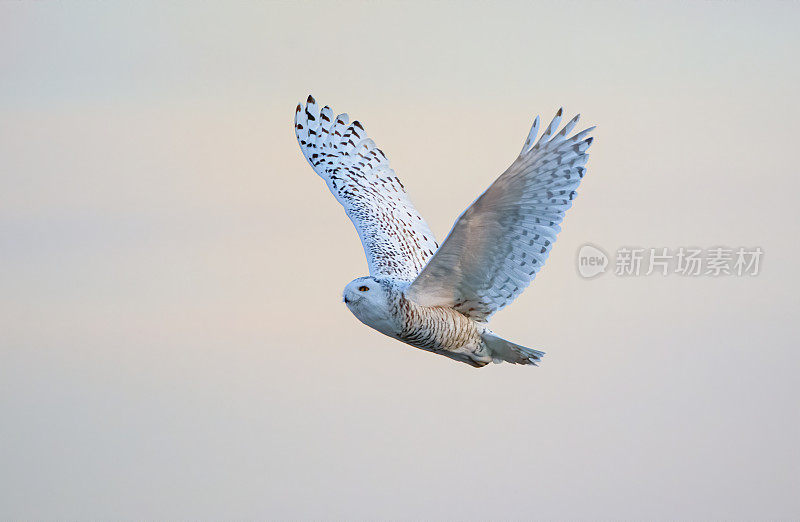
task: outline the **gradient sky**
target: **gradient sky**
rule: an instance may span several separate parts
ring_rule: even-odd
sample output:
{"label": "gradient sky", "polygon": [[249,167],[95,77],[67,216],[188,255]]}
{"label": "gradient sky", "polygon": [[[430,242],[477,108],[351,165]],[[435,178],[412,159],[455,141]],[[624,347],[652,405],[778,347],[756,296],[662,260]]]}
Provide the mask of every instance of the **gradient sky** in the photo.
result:
{"label": "gradient sky", "polygon": [[[799,244],[797,134],[800,117],[800,4],[793,2],[478,3],[0,2],[0,519],[795,519],[800,517]],[[493,329],[506,338],[548,352],[540,368],[495,365],[479,370],[402,345],[361,325],[341,303],[341,289],[367,268],[356,234],[341,209],[300,155],[292,129],[294,106],[308,94],[359,120],[383,150],[440,241],[461,211],[512,162],[536,113],[548,120],[560,106],[598,126],[586,177],[547,264],[530,289],[492,320]],[[587,282],[575,272],[575,252],[586,242],[605,247],[762,247],[762,274],[752,278],[602,277]]]}

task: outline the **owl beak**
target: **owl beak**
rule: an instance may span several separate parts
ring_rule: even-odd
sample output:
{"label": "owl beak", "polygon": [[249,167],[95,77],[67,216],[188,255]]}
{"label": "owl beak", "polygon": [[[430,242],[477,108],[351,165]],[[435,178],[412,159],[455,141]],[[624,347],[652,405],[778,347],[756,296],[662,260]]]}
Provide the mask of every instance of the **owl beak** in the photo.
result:
{"label": "owl beak", "polygon": [[350,302],[347,298],[346,296],[344,297],[343,298],[343,302],[346,304]]}

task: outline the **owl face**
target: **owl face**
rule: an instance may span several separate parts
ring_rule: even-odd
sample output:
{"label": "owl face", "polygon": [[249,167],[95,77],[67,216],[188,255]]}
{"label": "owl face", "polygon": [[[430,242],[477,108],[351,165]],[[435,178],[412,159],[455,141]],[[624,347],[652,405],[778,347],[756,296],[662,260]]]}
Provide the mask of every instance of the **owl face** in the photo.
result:
{"label": "owl face", "polygon": [[363,323],[387,335],[394,336],[398,334],[398,329],[390,309],[388,289],[381,282],[370,276],[355,279],[346,286],[343,292],[343,299],[349,310]]}
{"label": "owl face", "polygon": [[350,307],[353,305],[376,305],[386,301],[387,296],[385,290],[378,280],[370,276],[355,279],[346,286],[343,292],[343,298],[345,303]]}

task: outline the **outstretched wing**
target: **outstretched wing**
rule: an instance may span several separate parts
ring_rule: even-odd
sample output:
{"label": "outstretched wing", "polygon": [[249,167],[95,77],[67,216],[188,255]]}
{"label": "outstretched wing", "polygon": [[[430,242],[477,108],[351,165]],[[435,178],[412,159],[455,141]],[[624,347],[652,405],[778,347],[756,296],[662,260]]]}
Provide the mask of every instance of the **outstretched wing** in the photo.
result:
{"label": "outstretched wing", "polygon": [[317,174],[322,177],[355,226],[364,248],[371,275],[411,281],[418,275],[438,247],[432,232],[410,201],[401,182],[389,165],[388,159],[368,136],[358,121],[349,124],[347,113],[334,117],[331,108],[325,105],[320,112],[313,97],[309,96],[305,107],[297,106],[295,117],[295,130],[301,150]]}
{"label": "outstretched wing", "polygon": [[563,113],[561,109],[538,141],[534,144],[539,128],[538,115],[519,157],[458,219],[441,247],[409,288],[407,295],[416,302],[428,306],[449,306],[474,319],[484,321],[495,312],[510,303],[528,286],[544,263],[560,229],[559,225],[576,194],[576,189],[584,175],[588,149],[594,138],[584,139],[594,127],[568,137],[578,121],[578,115],[556,134]]}

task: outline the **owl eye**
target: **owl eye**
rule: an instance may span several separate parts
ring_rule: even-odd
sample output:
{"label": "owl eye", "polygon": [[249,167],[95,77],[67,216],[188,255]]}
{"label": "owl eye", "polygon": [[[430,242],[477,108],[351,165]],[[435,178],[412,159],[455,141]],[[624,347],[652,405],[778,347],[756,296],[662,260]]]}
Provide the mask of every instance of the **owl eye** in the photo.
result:
{"label": "owl eye", "polygon": [[357,289],[361,292],[365,292],[369,290],[369,287],[367,286],[361,286]]}

